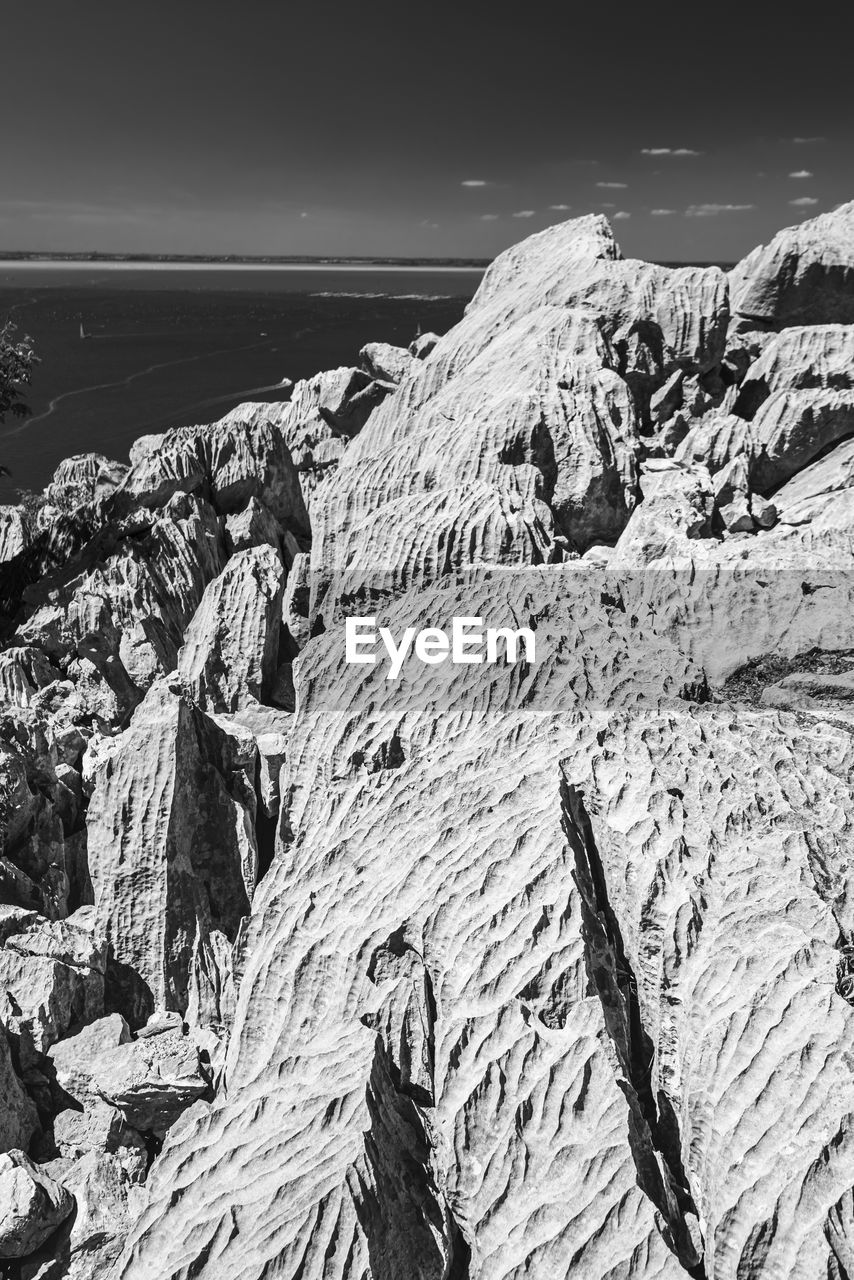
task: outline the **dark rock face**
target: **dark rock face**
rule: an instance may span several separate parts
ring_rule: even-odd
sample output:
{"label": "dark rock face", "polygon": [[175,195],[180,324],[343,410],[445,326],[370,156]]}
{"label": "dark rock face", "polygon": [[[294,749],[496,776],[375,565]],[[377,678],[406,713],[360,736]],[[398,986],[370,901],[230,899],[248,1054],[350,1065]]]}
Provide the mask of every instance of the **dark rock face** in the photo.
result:
{"label": "dark rock face", "polygon": [[[329,370],[290,388],[280,404],[244,404],[217,423],[141,439],[127,469],[91,455],[63,463],[35,517],[0,512],[0,559],[50,567],[18,587],[0,656],[0,1153],[0,1247],[29,1280],[411,1280],[546,1280],[570,1274],[595,1280],[791,1280],[844,1275],[853,1249],[854,923],[850,914],[854,546],[852,205],[779,234],[730,273],[625,261],[604,217],[583,218],[534,236],[495,259],[459,326],[401,348],[368,343],[359,367]],[[381,666],[344,664],[343,622],[370,614],[394,636],[470,617],[536,634],[536,659],[407,667],[392,681]],[[76,495],[84,516],[47,564],[47,523]]]}

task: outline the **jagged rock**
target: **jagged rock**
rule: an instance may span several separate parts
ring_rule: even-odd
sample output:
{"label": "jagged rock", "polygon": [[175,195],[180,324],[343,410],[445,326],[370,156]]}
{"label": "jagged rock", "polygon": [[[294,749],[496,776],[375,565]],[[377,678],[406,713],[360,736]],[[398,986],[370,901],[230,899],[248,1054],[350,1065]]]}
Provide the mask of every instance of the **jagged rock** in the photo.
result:
{"label": "jagged rock", "polygon": [[82,908],[63,921],[49,921],[15,907],[1,907],[4,940],[0,953],[0,994],[3,1006],[0,1017],[8,1033],[16,1038],[22,1067],[30,1065],[68,1032],[100,1017],[103,1012],[106,948],[96,925],[92,907]]}
{"label": "jagged rock", "polygon": [[14,1069],[7,1036],[4,1027],[0,1024],[0,1153],[16,1148],[26,1149],[39,1126],[36,1108],[26,1092]]}
{"label": "jagged rock", "polygon": [[788,328],[769,338],[757,360],[751,365],[742,382],[734,406],[734,412],[747,419],[752,419],[768,397],[778,392],[817,389],[828,391],[850,391],[854,385],[854,325],[836,325],[830,324]]}
{"label": "jagged rock", "polygon": [[654,423],[661,424],[671,418],[676,410],[681,407],[683,399],[683,389],[684,373],[682,369],[676,369],[661,388],[652,395],[650,402],[650,415]]}
{"label": "jagged rock", "polygon": [[206,485],[215,509],[222,514],[240,511],[253,496],[263,502],[282,525],[297,533],[308,532],[308,519],[290,451],[282,435],[271,422],[256,418],[250,425],[233,414],[210,426],[179,428],[168,433],[136,458],[115,496],[115,507],[120,513],[138,504],[161,508],[176,493],[190,493]]}
{"label": "jagged rock", "polygon": [[732,533],[749,532],[754,529],[754,520],[749,502],[745,495],[739,495],[730,502],[720,505],[718,509],[722,521],[726,529]]}
{"label": "jagged rock", "polygon": [[852,507],[854,500],[854,440],[839,445],[824,457],[804,469],[776,491],[774,500],[781,522],[792,525],[799,525],[833,517],[834,510],[839,518]]}
{"label": "jagged rock", "polygon": [[362,347],[359,356],[362,366],[371,378],[395,384],[400,382],[406,374],[410,372],[414,359],[418,358],[409,350],[386,343],[374,342]]}
{"label": "jagged rock", "polygon": [[282,530],[270,509],[253,497],[242,511],[226,517],[226,528],[232,554],[267,543],[279,552],[282,545]]}
{"label": "jagged rock", "polygon": [[709,536],[714,502],[710,476],[706,468],[698,467],[672,467],[646,475],[644,479],[644,497],[616,544],[608,568],[637,569],[654,565],[660,568],[667,566],[687,567],[693,556],[691,541]]}
{"label": "jagged rock", "polygon": [[120,1146],[113,1152],[87,1152],[75,1160],[65,1159],[50,1163],[74,1198],[74,1214],[42,1249],[20,1265],[20,1280],[55,1280],[59,1274],[65,1280],[103,1280],[119,1254],[145,1178],[148,1157],[145,1149],[135,1145]]}
{"label": "jagged rock", "polygon": [[15,560],[28,546],[30,539],[29,529],[23,512],[18,506],[2,505],[0,509],[0,565]]}
{"label": "jagged rock", "polygon": [[746,502],[749,492],[749,475],[747,459],[743,453],[734,457],[712,476],[712,481],[716,505],[721,508],[737,501]]}
{"label": "jagged rock", "polygon": [[776,524],[778,517],[778,504],[763,498],[759,495],[753,494],[750,498],[750,510],[756,525],[761,529],[770,529]]}
{"label": "jagged rock", "polygon": [[231,735],[163,682],[152,687],[125,732],[103,744],[96,766],[88,816],[88,854],[99,925],[112,946],[109,980],[112,1004],[138,1027],[155,1008],[186,1011],[191,961],[196,940],[217,928],[233,940],[242,917],[247,913],[257,874],[257,850],[253,828],[256,806],[254,786],[255,752],[248,756],[246,739]]}
{"label": "jagged rock", "polygon": [[753,437],[750,425],[737,415],[730,413],[718,414],[712,413],[690,429],[674,452],[675,460],[686,463],[699,463],[707,467],[712,476],[741,454],[751,455],[753,447]]}
{"label": "jagged rock", "polygon": [[763,404],[752,421],[751,428],[754,447],[751,468],[751,485],[766,494],[797,473],[830,447],[854,433],[854,392],[809,391],[782,391],[771,395]]}
{"label": "jagged rock", "polygon": [[71,1213],[74,1201],[68,1190],[49,1177],[19,1149],[0,1155],[0,1258],[8,1259],[24,1257],[34,1252]]}
{"label": "jagged rock", "polygon": [[266,543],[234,554],[221,575],[209,584],[186,634],[184,645],[178,657],[178,670],[197,705],[206,711],[232,712],[249,697],[265,701],[269,696],[277,665],[284,571],[279,553]]}
{"label": "jagged rock", "polygon": [[126,1021],[119,1013],[113,1013],[91,1023],[76,1034],[60,1041],[49,1049],[48,1054],[53,1064],[57,1082],[66,1094],[80,1103],[92,1098],[95,1093],[92,1083],[93,1067],[103,1052],[131,1041],[131,1033]]}
{"label": "jagged rock", "polygon": [[768,245],[756,248],[734,268],[730,275],[733,312],[749,321],[777,328],[794,325],[854,324],[854,201],[832,211],[780,231]]}
{"label": "jagged rock", "polygon": [[128,471],[128,466],[97,453],[87,453],[70,457],[61,462],[45,492],[48,502],[58,506],[102,501],[118,487]]}
{"label": "jagged rock", "polygon": [[25,707],[30,705],[37,690],[44,688],[60,677],[60,673],[48,660],[40,650],[31,646],[14,646],[0,651],[0,702]]}
{"label": "jagged rock", "polygon": [[[221,571],[226,559],[220,522],[211,505],[193,495],[177,494],[169,500],[162,512],[146,514],[124,526],[110,525],[87,547],[80,560],[27,592],[34,611],[17,633],[21,640],[39,647],[61,666],[73,660],[88,663],[92,680],[100,679],[106,700],[112,695],[117,713],[125,715],[139,698],[118,655],[123,633],[131,632],[131,650],[144,638],[149,650],[141,668],[169,659],[169,643],[178,645],[207,585]],[[79,716],[98,714],[98,698],[93,706],[81,705]]]}
{"label": "jagged rock", "polygon": [[432,352],[435,347],[440,340],[440,336],[432,332],[420,334],[409,344],[408,350],[410,354],[417,359],[422,360],[426,359]]}
{"label": "jagged rock", "polygon": [[92,1064],[92,1085],[104,1100],[117,1109],[132,1129],[162,1137],[187,1107],[209,1093],[210,1083],[201,1066],[198,1051],[192,1040],[179,1031],[168,1030],[100,1051]]}

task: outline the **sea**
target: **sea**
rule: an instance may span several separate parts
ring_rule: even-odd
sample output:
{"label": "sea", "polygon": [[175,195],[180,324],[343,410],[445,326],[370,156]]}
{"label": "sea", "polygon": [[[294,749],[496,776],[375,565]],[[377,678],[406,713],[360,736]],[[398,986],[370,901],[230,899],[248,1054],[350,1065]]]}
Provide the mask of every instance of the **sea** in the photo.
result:
{"label": "sea", "polygon": [[418,332],[445,332],[460,319],[482,276],[483,268],[344,265],[226,265],[0,262],[0,324],[7,316],[32,339],[39,359],[28,398],[31,416],[0,423],[0,462],[12,475],[0,477],[0,503],[16,502],[20,493],[44,488],[62,458],[91,450],[123,461],[137,436],[183,425],[213,422],[243,400],[280,401],[282,379],[302,379],[324,369],[359,363],[359,349],[371,340],[407,345]]}

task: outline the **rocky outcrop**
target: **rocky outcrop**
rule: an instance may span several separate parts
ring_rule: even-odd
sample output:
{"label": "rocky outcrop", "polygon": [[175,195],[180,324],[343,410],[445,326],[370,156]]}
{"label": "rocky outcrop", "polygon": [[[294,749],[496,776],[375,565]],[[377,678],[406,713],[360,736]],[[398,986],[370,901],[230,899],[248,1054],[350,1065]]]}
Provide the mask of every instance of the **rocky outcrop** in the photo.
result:
{"label": "rocky outcrop", "polygon": [[756,248],[730,272],[733,311],[748,324],[757,324],[779,329],[792,325],[853,324],[854,318],[854,201],[782,231],[767,245]]}
{"label": "rocky outcrop", "polygon": [[158,682],[150,690],[127,731],[103,743],[93,774],[93,787],[88,813],[88,863],[94,890],[97,925],[111,945],[108,1003],[139,1027],[155,1009],[187,1011],[194,967],[201,943],[216,931],[233,941],[254,891],[258,857],[253,821],[255,815],[254,750],[249,756],[244,741],[231,735],[197,709],[179,690]]}
{"label": "rocky outcrop", "polygon": [[[850,915],[854,535],[848,407],[852,345],[842,299],[849,232],[845,212],[784,234],[733,273],[624,261],[605,219],[591,216],[541,233],[495,259],[459,326],[403,350],[369,344],[363,365],[316,374],[274,405],[244,404],[218,423],[139,442],[118,489],[91,501],[99,526],[76,556],[28,595],[1,662],[6,789],[3,877],[15,904],[0,920],[9,991],[6,1135],[74,1196],[76,1209],[32,1255],[30,1280],[263,1280],[549,1280],[571,1274],[592,1280],[843,1280],[854,1246],[851,1143],[854,928]],[[429,664],[411,646],[400,667],[344,663],[344,619],[373,617],[392,640],[468,618],[535,638],[523,655]],[[74,952],[66,935],[85,925],[96,953]],[[765,318],[743,310],[746,295],[770,300]]]}
{"label": "rocky outcrop", "polygon": [[17,1259],[32,1254],[71,1213],[73,1206],[73,1198],[66,1188],[56,1182],[36,1166],[22,1151],[17,1150],[0,1155],[0,1259]]}
{"label": "rocky outcrop", "polygon": [[246,695],[265,701],[270,694],[278,663],[279,634],[284,573],[280,557],[268,544],[237,552],[232,556],[222,574],[209,585],[187,630],[184,645],[178,656],[178,671],[185,681],[194,702],[205,711],[234,712]]}

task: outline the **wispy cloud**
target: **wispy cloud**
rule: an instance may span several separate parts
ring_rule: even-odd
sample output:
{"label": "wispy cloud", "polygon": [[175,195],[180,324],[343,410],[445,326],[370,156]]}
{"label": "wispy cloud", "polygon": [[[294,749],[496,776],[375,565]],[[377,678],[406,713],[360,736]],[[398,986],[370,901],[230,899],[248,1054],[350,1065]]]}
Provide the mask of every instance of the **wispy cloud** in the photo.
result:
{"label": "wispy cloud", "polygon": [[794,179],[808,179],[813,177],[813,173],[804,169],[792,172],[788,176]]}
{"label": "wispy cloud", "polygon": [[306,219],[310,216],[309,215],[307,211],[302,211],[300,214],[300,218],[302,219]]}
{"label": "wispy cloud", "polygon": [[536,210],[519,210],[521,211],[514,212],[512,216],[515,218],[530,218],[535,216]]}
{"label": "wispy cloud", "polygon": [[669,216],[673,215],[678,211],[667,208],[656,208],[651,210],[651,214],[654,216]]}
{"label": "wispy cloud", "polygon": [[499,215],[492,213],[481,214],[481,220],[486,221],[494,221],[499,219]]}
{"label": "wispy cloud", "polygon": [[627,219],[631,217],[631,212],[621,210],[616,212],[613,216],[615,220],[622,220]]}
{"label": "wispy cloud", "polygon": [[790,205],[798,207],[804,207],[816,205],[818,203],[818,199],[813,197],[806,196],[798,198],[789,201]]}
{"label": "wispy cloud", "polygon": [[425,219],[420,222],[420,226],[426,229],[438,229],[439,225],[437,222]]}
{"label": "wispy cloud", "polygon": [[569,211],[572,206],[565,204],[553,204],[549,206],[549,210],[560,211]]}
{"label": "wispy cloud", "polygon": [[701,151],[689,148],[680,148],[659,147],[655,148],[641,148],[641,154],[651,156],[662,157],[660,156],[680,157],[694,157],[703,154]]}
{"label": "wispy cloud", "polygon": [[477,179],[463,180],[461,186],[465,188],[482,188],[491,185],[485,180]]}
{"label": "wispy cloud", "polygon": [[615,209],[617,205],[613,202],[600,202],[598,207],[605,209]]}
{"label": "wispy cloud", "polygon": [[628,184],[621,182],[614,182],[602,181],[596,183],[596,187],[603,189],[611,189],[618,190],[627,189]]}
{"label": "wispy cloud", "polygon": [[824,142],[827,139],[823,136],[795,136],[791,141],[796,144],[801,145],[805,145]]}
{"label": "wispy cloud", "polygon": [[756,207],[752,204],[737,204],[703,203],[689,206],[685,211],[686,216],[697,217],[711,217],[726,213],[748,211]]}

